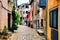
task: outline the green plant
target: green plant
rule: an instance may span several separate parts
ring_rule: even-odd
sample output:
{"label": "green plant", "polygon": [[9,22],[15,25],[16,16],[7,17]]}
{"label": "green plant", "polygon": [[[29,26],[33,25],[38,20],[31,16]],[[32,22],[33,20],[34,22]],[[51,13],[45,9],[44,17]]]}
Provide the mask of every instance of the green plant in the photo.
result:
{"label": "green plant", "polygon": [[7,35],[8,33],[8,29],[5,25],[4,28],[2,32],[2,35]]}
{"label": "green plant", "polygon": [[13,22],[12,24],[12,28],[13,30],[17,30],[18,27],[16,22]]}
{"label": "green plant", "polygon": [[17,26],[19,22],[19,18],[20,18],[18,14],[18,12],[15,8],[15,4],[13,5],[12,16],[12,32],[14,32],[14,30],[17,30],[18,26]]}
{"label": "green plant", "polygon": [[4,26],[4,28],[2,32],[0,32],[0,39],[2,40],[4,40],[2,39],[7,40],[7,38],[8,38],[12,35],[8,33],[8,27],[6,26]]}
{"label": "green plant", "polygon": [[17,15],[16,17],[17,17],[16,23],[19,24],[20,22],[20,15],[19,11],[16,11]]}
{"label": "green plant", "polygon": [[8,30],[8,29],[5,25],[4,28],[4,32],[6,32],[7,34]]}

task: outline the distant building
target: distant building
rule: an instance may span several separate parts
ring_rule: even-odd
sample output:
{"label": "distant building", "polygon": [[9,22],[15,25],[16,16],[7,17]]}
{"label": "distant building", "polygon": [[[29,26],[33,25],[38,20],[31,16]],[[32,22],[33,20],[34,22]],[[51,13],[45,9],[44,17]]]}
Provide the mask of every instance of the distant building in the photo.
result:
{"label": "distant building", "polygon": [[36,29],[36,21],[35,23],[36,19],[36,14],[35,16],[36,12],[36,0],[29,0],[29,5],[31,5],[31,11],[30,11],[32,19],[33,27],[34,28]]}
{"label": "distant building", "polygon": [[26,13],[26,11],[30,11],[30,5],[26,3],[24,3],[20,5],[19,4],[18,8],[22,16],[23,13]]}
{"label": "distant building", "polygon": [[[31,6],[31,12],[33,16],[32,15],[33,27],[33,28],[37,29],[36,28],[42,29],[40,28],[44,29],[47,29],[46,25],[47,27],[46,20],[47,22],[46,17],[47,19],[46,14],[46,0],[30,0],[30,3],[29,3]],[[46,30],[42,30],[45,32],[44,35],[47,36],[47,33],[46,35],[47,31]],[[37,21],[35,20],[38,20],[38,23],[36,23]],[[37,25],[38,25],[38,26],[37,27]]]}

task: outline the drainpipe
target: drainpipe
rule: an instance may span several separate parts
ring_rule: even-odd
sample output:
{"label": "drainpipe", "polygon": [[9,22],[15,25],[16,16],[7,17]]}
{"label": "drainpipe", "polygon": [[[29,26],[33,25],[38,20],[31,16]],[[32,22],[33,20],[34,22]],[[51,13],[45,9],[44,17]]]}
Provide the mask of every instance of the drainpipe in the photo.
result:
{"label": "drainpipe", "polygon": [[48,40],[47,37],[47,23],[48,19],[47,21],[48,17],[47,19],[48,15],[48,0],[46,0],[46,40]]}

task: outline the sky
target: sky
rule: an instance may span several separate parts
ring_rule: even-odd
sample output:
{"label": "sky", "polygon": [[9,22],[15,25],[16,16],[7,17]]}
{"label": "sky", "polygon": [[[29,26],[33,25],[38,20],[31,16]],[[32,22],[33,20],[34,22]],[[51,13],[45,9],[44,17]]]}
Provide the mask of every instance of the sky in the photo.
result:
{"label": "sky", "polygon": [[17,3],[17,5],[20,5],[24,3],[28,3],[30,1],[28,0],[18,0]]}

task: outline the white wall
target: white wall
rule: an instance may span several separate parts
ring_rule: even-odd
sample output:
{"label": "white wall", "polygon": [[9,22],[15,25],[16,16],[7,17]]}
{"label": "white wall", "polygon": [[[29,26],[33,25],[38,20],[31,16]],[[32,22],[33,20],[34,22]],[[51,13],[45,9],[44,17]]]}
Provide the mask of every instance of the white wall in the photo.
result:
{"label": "white wall", "polygon": [[40,22],[41,22],[43,11],[43,10],[44,9],[40,8],[39,9],[40,13],[39,11],[40,18]]}

